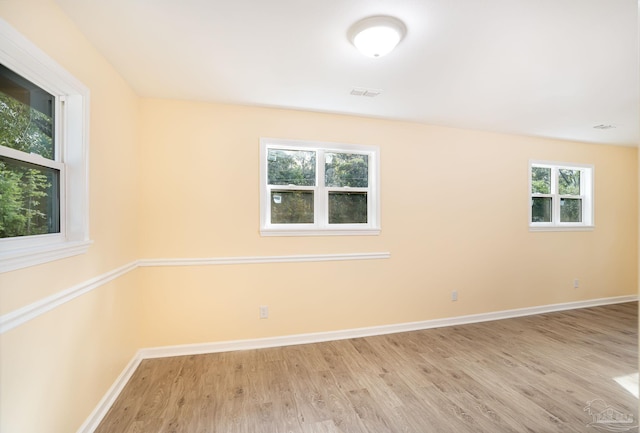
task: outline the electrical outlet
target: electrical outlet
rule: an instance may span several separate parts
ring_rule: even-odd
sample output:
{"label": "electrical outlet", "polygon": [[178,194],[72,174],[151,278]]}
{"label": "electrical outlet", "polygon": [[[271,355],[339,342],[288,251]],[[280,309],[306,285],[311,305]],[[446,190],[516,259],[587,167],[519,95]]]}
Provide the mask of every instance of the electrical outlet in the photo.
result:
{"label": "electrical outlet", "polygon": [[574,279],[573,282],[573,287],[575,288],[579,288],[580,284],[579,286],[579,279]]}
{"label": "electrical outlet", "polygon": [[259,307],[259,315],[260,319],[267,319],[269,315],[268,306],[264,305],[263,305]]}
{"label": "electrical outlet", "polygon": [[453,301],[457,301],[458,299],[458,294],[457,290],[455,290],[451,292],[451,300]]}

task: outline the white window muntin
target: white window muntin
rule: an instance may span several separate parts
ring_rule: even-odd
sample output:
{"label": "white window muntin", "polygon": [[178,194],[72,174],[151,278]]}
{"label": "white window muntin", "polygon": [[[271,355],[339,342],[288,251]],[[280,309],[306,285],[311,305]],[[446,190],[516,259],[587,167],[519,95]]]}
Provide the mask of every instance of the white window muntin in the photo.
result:
{"label": "white window muntin", "polygon": [[0,154],[15,159],[54,169],[59,170],[60,206],[60,232],[40,235],[35,235],[0,239],[0,272],[5,272],[80,254],[85,253],[91,243],[89,239],[88,219],[88,146],[89,90],[79,81],[3,20],[0,18],[0,63],[16,73],[54,96],[56,100],[54,161],[35,155],[29,154],[0,146]]}
{"label": "white window muntin", "polygon": [[[529,162],[529,180],[528,184],[529,202],[529,225],[531,230],[591,230],[594,225],[594,205],[593,201],[594,193],[594,166],[587,164],[568,163],[533,160]],[[580,171],[580,195],[559,194],[558,177],[561,169],[575,170]],[[561,210],[561,199],[580,199],[582,204],[582,222],[562,222],[560,218]],[[551,222],[532,222],[532,201],[534,197],[544,197],[551,198],[552,206]],[[550,168],[550,194],[532,193],[532,171],[533,167]]]}
{"label": "white window muntin", "polygon": [[[318,157],[318,176],[321,181],[321,186],[319,189],[323,202],[319,212],[320,220],[323,227],[335,229],[348,230],[363,228],[371,226],[371,220],[376,221],[372,205],[367,204],[367,223],[353,224],[329,224],[329,196],[331,192],[348,192],[353,193],[358,192],[363,193],[367,193],[367,200],[372,200],[372,188],[371,186],[374,181],[371,165],[375,158],[371,151],[361,151],[349,149],[335,149],[327,148],[325,149],[318,149],[317,153]],[[325,171],[326,153],[337,153],[366,155],[368,158],[368,172],[367,187],[352,187],[346,186],[344,187],[326,186]]]}
{"label": "white window muntin", "polygon": [[[303,235],[354,235],[379,234],[379,168],[378,164],[379,150],[376,146],[298,141],[281,139],[269,139],[261,138],[261,234],[269,236]],[[312,151],[316,152],[316,171],[315,186],[281,185],[268,185],[268,167],[267,154],[270,149]],[[271,224],[271,209],[270,198],[273,190],[314,191],[314,222],[307,224]],[[340,153],[368,155],[368,187],[325,187],[325,153]],[[329,224],[328,205],[330,192],[367,192],[367,223],[357,224]]]}
{"label": "white window muntin", "polygon": [[[64,241],[64,236],[66,226],[65,209],[65,194],[61,193],[58,199],[59,205],[59,232],[53,233],[7,238],[0,239],[0,247],[4,249],[18,248],[24,248]],[[54,141],[56,144],[54,148],[55,160],[51,160],[34,153],[28,153],[10,148],[0,145],[0,155],[14,160],[52,169],[58,172],[60,190],[65,184],[65,165],[59,161],[59,152],[57,143],[58,137],[58,133],[56,130]]]}

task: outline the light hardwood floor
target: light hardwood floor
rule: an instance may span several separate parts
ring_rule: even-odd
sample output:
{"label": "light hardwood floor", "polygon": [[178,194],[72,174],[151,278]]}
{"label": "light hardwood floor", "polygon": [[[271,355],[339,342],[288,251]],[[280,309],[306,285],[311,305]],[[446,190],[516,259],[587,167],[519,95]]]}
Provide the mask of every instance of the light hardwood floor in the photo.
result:
{"label": "light hardwood floor", "polygon": [[[638,400],[615,381],[616,377],[637,373],[637,304],[630,303],[398,334],[278,348],[145,360],[141,364],[95,433],[208,433],[219,432],[276,433],[453,432],[457,433],[548,432],[598,432],[614,426],[603,421],[590,426],[595,412],[610,406],[612,410],[638,419]],[[592,401],[591,411],[585,410]]]}

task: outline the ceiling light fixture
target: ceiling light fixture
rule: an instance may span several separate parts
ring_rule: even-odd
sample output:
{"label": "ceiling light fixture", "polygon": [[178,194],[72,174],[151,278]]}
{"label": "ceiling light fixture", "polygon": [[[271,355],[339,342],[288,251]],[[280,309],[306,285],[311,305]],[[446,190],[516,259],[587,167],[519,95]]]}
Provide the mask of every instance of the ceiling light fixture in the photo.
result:
{"label": "ceiling light fixture", "polygon": [[352,26],[348,33],[349,39],[360,52],[367,56],[376,58],[381,57],[391,52],[402,39],[406,33],[406,27],[403,22],[393,17],[387,16],[374,16],[359,21]]}

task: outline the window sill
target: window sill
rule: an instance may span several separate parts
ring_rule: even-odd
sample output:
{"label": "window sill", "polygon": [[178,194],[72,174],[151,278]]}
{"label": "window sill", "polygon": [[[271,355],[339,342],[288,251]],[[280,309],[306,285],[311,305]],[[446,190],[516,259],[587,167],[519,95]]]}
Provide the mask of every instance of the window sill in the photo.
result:
{"label": "window sill", "polygon": [[263,236],[333,236],[375,236],[379,235],[381,231],[380,229],[373,228],[371,229],[366,229],[324,230],[290,230],[268,229],[261,229],[260,234]]}
{"label": "window sill", "polygon": [[69,257],[86,253],[92,242],[91,240],[85,240],[44,245],[4,252],[0,253],[0,273],[3,273],[53,261]]}
{"label": "window sill", "polygon": [[596,227],[592,225],[584,226],[529,226],[529,232],[562,232],[593,231]]}

